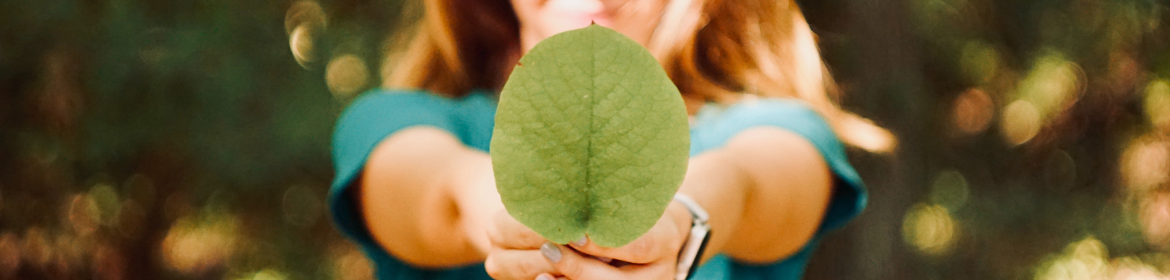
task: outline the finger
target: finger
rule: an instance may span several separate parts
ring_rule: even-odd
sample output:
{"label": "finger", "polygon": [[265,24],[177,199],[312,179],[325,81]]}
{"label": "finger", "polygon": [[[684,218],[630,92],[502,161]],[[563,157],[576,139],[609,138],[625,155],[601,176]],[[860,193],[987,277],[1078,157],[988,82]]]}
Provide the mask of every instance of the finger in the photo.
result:
{"label": "finger", "polygon": [[689,214],[689,212],[679,204],[671,204],[670,208],[649,231],[633,241],[623,246],[616,248],[602,247],[585,238],[569,244],[572,248],[586,254],[601,257],[608,257],[628,263],[639,264],[645,264],[676,257],[684,242],[689,229],[689,219],[685,229],[681,229],[680,221],[672,215],[670,211],[681,211]]}
{"label": "finger", "polygon": [[553,275],[549,274],[545,273],[547,274],[542,274],[535,279],[538,280],[567,280],[567,278],[563,277],[564,276],[554,277]]}
{"label": "finger", "polygon": [[516,220],[505,211],[499,211],[493,218],[494,227],[490,227],[488,232],[489,240],[496,246],[505,249],[536,249],[548,241],[538,234]]}
{"label": "finger", "polygon": [[528,280],[537,278],[540,274],[549,274],[557,271],[543,256],[539,250],[496,250],[489,255],[485,261],[484,266],[488,274],[494,279],[509,279]]}
{"label": "finger", "polygon": [[540,251],[551,265],[559,272],[570,279],[579,280],[615,280],[628,278],[619,269],[593,258],[586,257],[571,249],[554,244],[550,242],[541,246]]}
{"label": "finger", "polygon": [[681,242],[675,233],[671,233],[663,230],[665,227],[656,226],[645,234],[632,242],[621,247],[614,248],[602,247],[590,241],[585,237],[568,245],[582,253],[603,258],[610,258],[636,264],[645,264],[660,260],[668,256],[667,253],[677,253],[680,246]]}
{"label": "finger", "polygon": [[607,263],[611,260],[618,260],[631,263],[640,264],[650,263],[661,258],[661,247],[654,244],[656,237],[650,237],[644,236],[624,246],[616,248],[602,247],[584,238],[568,245],[580,252],[588,255],[595,256],[598,260],[602,260]]}

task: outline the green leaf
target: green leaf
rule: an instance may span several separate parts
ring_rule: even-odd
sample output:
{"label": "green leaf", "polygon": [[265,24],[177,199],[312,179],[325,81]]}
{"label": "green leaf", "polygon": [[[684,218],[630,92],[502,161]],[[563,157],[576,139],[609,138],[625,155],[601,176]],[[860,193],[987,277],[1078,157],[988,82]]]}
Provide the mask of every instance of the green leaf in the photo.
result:
{"label": "green leaf", "polygon": [[551,241],[564,244],[588,235],[590,240],[601,246],[618,247],[629,243],[649,230],[663,214],[685,176],[690,143],[687,113],[681,95],[654,57],[638,43],[608,28],[594,25],[586,28],[565,32],[545,39],[521,58],[502,90],[491,145],[491,155],[498,189],[508,213],[527,226]]}

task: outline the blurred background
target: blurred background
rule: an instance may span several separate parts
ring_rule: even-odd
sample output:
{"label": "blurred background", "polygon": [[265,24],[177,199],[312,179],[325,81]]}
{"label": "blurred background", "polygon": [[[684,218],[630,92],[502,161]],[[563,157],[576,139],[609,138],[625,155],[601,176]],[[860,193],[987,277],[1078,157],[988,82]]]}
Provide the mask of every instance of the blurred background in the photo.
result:
{"label": "blurred background", "polygon": [[[329,152],[330,132],[339,112],[356,95],[379,84],[384,47],[415,14],[404,12],[415,0],[204,0],[0,0],[0,279],[371,279],[370,263],[333,228],[323,203],[332,174]],[[826,60],[845,93],[839,102],[898,134],[901,148],[888,157],[853,151],[850,156],[872,189],[870,206],[860,219],[824,242],[807,273],[810,279],[1167,279],[1170,262],[1170,1],[1154,0],[809,0],[800,2],[821,41]]]}

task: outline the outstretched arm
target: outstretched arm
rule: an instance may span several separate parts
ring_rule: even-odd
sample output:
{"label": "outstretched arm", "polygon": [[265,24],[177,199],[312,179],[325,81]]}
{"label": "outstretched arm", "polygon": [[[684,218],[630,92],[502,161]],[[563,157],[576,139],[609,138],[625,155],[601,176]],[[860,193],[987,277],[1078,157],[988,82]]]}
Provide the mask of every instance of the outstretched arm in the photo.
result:
{"label": "outstretched arm", "polygon": [[824,158],[812,143],[800,135],[774,127],[758,127],[746,130],[731,139],[724,147],[697,157],[680,191],[691,196],[709,211],[714,234],[706,258],[719,251],[741,261],[753,263],[768,263],[784,258],[800,250],[812,237],[820,225],[831,196],[833,179]]}
{"label": "outstretched arm", "polygon": [[379,143],[368,158],[360,180],[352,189],[354,201],[359,202],[362,217],[374,239],[394,256],[412,265],[424,267],[449,267],[483,261],[490,246],[483,228],[491,219],[491,215],[504,208],[494,187],[490,159],[487,154],[464,146],[458,139],[444,130],[425,126],[402,129]]}

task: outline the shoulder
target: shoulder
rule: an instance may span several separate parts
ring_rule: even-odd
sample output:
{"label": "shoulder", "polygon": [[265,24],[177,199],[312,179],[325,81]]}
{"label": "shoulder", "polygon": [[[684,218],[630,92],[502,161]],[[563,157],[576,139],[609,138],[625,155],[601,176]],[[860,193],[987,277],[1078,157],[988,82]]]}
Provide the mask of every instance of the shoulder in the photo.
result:
{"label": "shoulder", "polygon": [[450,98],[418,90],[402,90],[380,89],[368,92],[357,98],[342,112],[336,123],[332,137],[332,153],[335,166],[340,172],[351,172],[359,170],[372,149],[381,141],[395,132],[414,126],[427,126],[437,128],[452,134],[465,144],[476,149],[486,150],[489,141],[495,113],[495,102],[487,92],[474,92],[459,98]]}
{"label": "shoulder", "polygon": [[364,142],[377,139],[366,138],[380,138],[389,133],[411,125],[430,125],[446,129],[450,128],[449,105],[443,98],[423,91],[397,90],[375,90],[363,94],[350,103],[338,118],[333,135],[333,141],[335,148],[351,144],[355,141]]}
{"label": "shoulder", "polygon": [[342,121],[347,118],[360,117],[373,111],[385,111],[385,109],[431,107],[436,109],[445,105],[446,98],[438,96],[427,91],[415,90],[393,89],[376,89],[364,93],[355,99],[347,106],[341,117]]}
{"label": "shoulder", "polygon": [[749,129],[759,127],[774,127],[795,133],[811,143],[824,153],[831,154],[842,152],[844,148],[829,122],[816,110],[805,102],[797,99],[783,98],[751,98],[728,105],[708,105],[700,111],[693,129],[693,137],[701,147],[699,151],[723,146],[728,140]]}
{"label": "shoulder", "polygon": [[756,126],[762,125],[779,127],[800,134],[815,143],[820,142],[837,142],[837,137],[828,121],[816,110],[805,102],[797,99],[757,99],[742,101],[728,110],[728,117],[734,121]]}
{"label": "shoulder", "polygon": [[495,103],[487,92],[478,91],[469,93],[463,97],[453,98],[442,96],[423,90],[389,89],[376,89],[363,94],[351,102],[341,114],[337,122],[335,136],[343,136],[347,129],[355,129],[362,132],[371,126],[428,125],[435,125],[445,129],[452,129],[444,125],[445,123],[458,122],[456,119],[487,114],[494,115]]}

